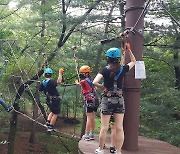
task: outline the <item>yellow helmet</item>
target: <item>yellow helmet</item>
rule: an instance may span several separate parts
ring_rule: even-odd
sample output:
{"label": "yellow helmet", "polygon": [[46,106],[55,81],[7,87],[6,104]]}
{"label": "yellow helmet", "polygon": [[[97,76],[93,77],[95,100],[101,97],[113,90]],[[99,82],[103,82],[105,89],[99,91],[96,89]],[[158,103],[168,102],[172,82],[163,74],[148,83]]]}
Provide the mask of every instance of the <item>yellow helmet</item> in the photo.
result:
{"label": "yellow helmet", "polygon": [[89,73],[91,71],[89,66],[87,65],[85,65],[83,66],[79,69],[80,74],[81,73]]}

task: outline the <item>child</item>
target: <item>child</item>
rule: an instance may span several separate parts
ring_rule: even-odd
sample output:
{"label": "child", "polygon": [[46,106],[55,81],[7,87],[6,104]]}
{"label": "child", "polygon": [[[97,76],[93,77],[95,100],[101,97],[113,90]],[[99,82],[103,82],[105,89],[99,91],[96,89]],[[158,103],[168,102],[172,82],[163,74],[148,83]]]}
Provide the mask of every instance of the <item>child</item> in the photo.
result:
{"label": "child", "polygon": [[[102,107],[101,112],[101,129],[99,137],[99,143],[100,147],[94,152],[97,154],[104,154],[104,150],[103,149],[106,138],[107,132],[109,126],[109,122],[111,114],[114,114],[116,133],[116,146],[117,150],[116,153],[118,154],[122,154],[121,151],[122,146],[124,141],[123,120],[125,111],[125,107],[124,100],[122,92],[122,85],[123,77],[127,71],[128,72],[135,64],[136,60],[130,48],[130,44],[126,44],[126,50],[129,54],[131,62],[123,66],[120,65],[120,61],[121,53],[120,49],[116,48],[110,48],[106,53],[106,60],[108,64],[108,66],[106,66],[98,73],[93,82],[94,85],[100,88],[104,91],[104,93],[101,100]],[[103,78],[104,80],[104,86],[103,86],[98,82]]]}
{"label": "child", "polygon": [[13,110],[13,106],[7,106],[3,99],[1,97],[2,97],[2,93],[0,93],[0,104],[2,105],[7,112],[11,112]]}
{"label": "child", "polygon": [[57,80],[53,80],[52,77],[53,72],[51,68],[46,68],[44,71],[44,75],[46,79],[41,82],[39,89],[39,91],[44,91],[44,93],[46,96],[46,102],[51,111],[48,117],[47,121],[45,125],[47,127],[47,131],[55,131],[54,126],[57,119],[57,116],[60,112],[60,101],[59,94],[56,87],[58,87],[56,86],[62,82],[62,75],[64,71],[61,67],[61,69],[59,69],[59,75]]}
{"label": "child", "polygon": [[85,134],[82,137],[85,141],[94,140],[94,136],[95,120],[95,112],[96,112],[99,105],[99,101],[97,97],[95,92],[94,85],[92,83],[90,75],[90,67],[86,65],[85,65],[81,67],[79,71],[80,72],[80,76],[79,74],[81,81],[78,83],[76,80],[76,84],[80,85],[82,89],[82,93],[84,96],[84,107],[86,111],[86,114],[87,118]]}

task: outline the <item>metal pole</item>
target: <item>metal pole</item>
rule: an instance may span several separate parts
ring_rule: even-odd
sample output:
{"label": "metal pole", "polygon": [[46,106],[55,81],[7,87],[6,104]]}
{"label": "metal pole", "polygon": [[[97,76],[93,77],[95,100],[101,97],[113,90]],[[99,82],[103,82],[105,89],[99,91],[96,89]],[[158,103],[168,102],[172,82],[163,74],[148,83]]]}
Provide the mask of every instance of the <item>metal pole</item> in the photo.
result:
{"label": "metal pole", "polygon": [[[125,138],[123,146],[123,149],[129,151],[137,151],[138,149],[138,143],[139,123],[139,116],[140,96],[140,87],[141,85],[140,80],[135,79],[135,72],[133,67],[125,76],[124,81],[124,95],[126,110],[124,120],[124,128]],[[139,19],[144,7],[144,0],[127,0],[126,3],[126,28],[132,28],[136,31],[135,36],[131,31],[128,35],[129,43],[130,41],[132,51],[135,56],[137,61],[142,59],[142,55],[143,39],[142,33],[144,24],[144,16],[143,16]],[[127,64],[130,60],[129,55],[126,53],[125,63]],[[138,24],[137,20],[139,20]]]}

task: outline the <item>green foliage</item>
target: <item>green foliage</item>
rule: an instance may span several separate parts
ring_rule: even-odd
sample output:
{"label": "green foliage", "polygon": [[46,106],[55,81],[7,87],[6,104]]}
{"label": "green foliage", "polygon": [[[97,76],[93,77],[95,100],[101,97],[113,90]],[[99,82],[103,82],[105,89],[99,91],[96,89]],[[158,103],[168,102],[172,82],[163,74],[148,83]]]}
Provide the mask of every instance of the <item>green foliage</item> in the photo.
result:
{"label": "green foliage", "polygon": [[69,153],[67,150],[65,146],[67,146],[67,147],[70,152],[71,153],[76,154],[78,154],[78,148],[77,150],[78,145],[76,144],[78,144],[77,140],[71,139],[70,139],[63,137],[55,135],[50,135],[52,136],[41,134],[40,135],[40,142],[38,143],[45,145],[47,153],[49,153],[64,154]]}

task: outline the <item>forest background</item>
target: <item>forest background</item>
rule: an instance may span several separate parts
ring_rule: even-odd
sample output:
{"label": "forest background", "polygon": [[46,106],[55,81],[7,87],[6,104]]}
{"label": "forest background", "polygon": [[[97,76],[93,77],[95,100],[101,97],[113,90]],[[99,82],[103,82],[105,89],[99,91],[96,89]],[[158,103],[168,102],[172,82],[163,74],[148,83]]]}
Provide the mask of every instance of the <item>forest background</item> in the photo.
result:
{"label": "forest background", "polygon": [[[83,114],[83,99],[80,93],[80,87],[74,86],[74,83],[77,78],[75,59],[78,63],[78,67],[84,65],[89,65],[92,70],[91,76],[94,77],[101,68],[107,64],[104,58],[106,50],[113,46],[120,47],[119,38],[107,44],[100,44],[101,40],[117,37],[125,28],[125,20],[126,1],[120,0],[98,0],[94,1],[90,0],[53,0],[49,1],[45,0],[0,0],[0,92],[3,93],[3,99],[10,105],[14,105],[17,110],[22,114],[17,116],[17,113],[8,114],[0,105],[0,142],[7,140],[13,144],[0,144],[0,148],[4,153],[9,152],[22,152],[41,151],[47,153],[62,153],[74,151],[74,147],[77,149],[77,137],[81,136],[84,127]],[[180,38],[179,27],[164,9],[158,0],[153,0],[150,4],[146,12],[144,28],[143,60],[145,62],[147,78],[142,81],[140,108],[140,135],[165,141],[176,146],[180,147],[180,62],[179,58],[180,44]],[[43,69],[50,66],[54,72],[53,78],[57,78],[59,68],[64,68],[63,84],[57,88],[61,94],[62,104],[62,112],[59,117],[57,126],[62,132],[61,137],[54,135],[49,136],[43,127],[28,119],[26,115],[42,123],[46,118],[48,111],[44,95],[38,92],[39,81],[43,80]],[[173,17],[179,22],[180,17],[180,2],[177,0],[165,0],[164,3],[166,8]],[[100,126],[99,113],[98,110],[96,122],[96,133],[99,133]],[[77,46],[76,50],[72,52],[72,46]],[[75,146],[68,146],[69,141]],[[59,142],[59,147],[53,144]],[[99,96],[102,91],[98,91]]]}

